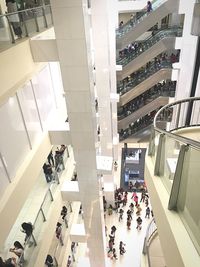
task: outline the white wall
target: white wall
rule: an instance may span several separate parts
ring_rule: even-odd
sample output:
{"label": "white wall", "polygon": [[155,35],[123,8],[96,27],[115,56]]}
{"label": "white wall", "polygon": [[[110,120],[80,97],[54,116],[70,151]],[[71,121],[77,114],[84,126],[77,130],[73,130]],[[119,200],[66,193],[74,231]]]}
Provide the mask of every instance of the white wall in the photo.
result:
{"label": "white wall", "polygon": [[196,53],[197,37],[191,35],[191,29],[193,13],[193,8],[195,0],[189,0],[191,1],[183,0],[181,2],[180,0],[179,13],[181,14],[185,14],[185,18],[183,32],[183,36],[181,46],[180,62],[181,68],[179,72],[179,77],[177,83],[175,100],[186,98],[190,95],[190,93],[192,82],[194,68],[195,62]]}

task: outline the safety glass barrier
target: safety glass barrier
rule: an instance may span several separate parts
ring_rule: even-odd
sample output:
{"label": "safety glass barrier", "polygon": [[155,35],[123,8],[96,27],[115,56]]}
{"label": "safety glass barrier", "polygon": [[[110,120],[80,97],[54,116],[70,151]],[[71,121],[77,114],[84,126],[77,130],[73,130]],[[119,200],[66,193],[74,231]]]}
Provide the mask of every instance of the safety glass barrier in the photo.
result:
{"label": "safety glass barrier", "polygon": [[134,99],[118,109],[118,121],[122,120],[122,119],[127,117],[139,109],[150,103],[154,100],[161,96],[166,97],[173,97],[175,96],[175,92],[176,82],[169,81],[165,81],[167,82],[159,83],[151,88],[147,91],[141,95],[135,98]]}
{"label": "safety glass barrier", "polygon": [[140,68],[137,72],[133,73],[128,77],[122,81],[119,82],[117,86],[117,92],[121,95],[122,95],[133,89],[136,86],[151,76],[155,73],[162,69],[170,69],[172,68],[172,64],[171,61],[167,60],[163,60],[160,62],[150,62],[149,66],[145,68],[145,67]]}
{"label": "safety glass barrier", "polygon": [[144,52],[150,48],[155,44],[161,40],[168,37],[174,37],[181,36],[182,32],[182,29],[175,28],[173,29],[169,29],[160,31],[153,36],[143,42],[130,44],[130,45],[122,50],[119,51],[119,57],[117,60],[116,64],[125,66],[126,65],[130,62],[136,58]]}
{"label": "safety glass barrier", "polygon": [[156,158],[158,149],[159,139],[160,133],[159,133],[152,128],[151,136],[150,140],[149,149],[148,147],[149,152],[148,150],[148,155],[150,155],[153,163],[154,165],[156,162]]}
{"label": "safety glass barrier", "polygon": [[[145,11],[138,17],[136,16],[130,19],[127,23],[120,27],[116,30],[116,34],[117,38],[121,38],[122,37],[127,33],[132,30],[135,26],[145,19],[149,14],[149,13]],[[156,0],[152,1],[152,11],[156,10],[159,7],[164,3],[167,1],[165,0]]]}
{"label": "safety glass barrier", "polygon": [[[199,180],[200,166],[199,162],[200,152],[199,134],[200,124],[200,97],[192,97],[190,98],[182,99],[166,105],[157,112],[154,119],[154,132],[153,132],[149,148],[149,155],[155,163],[154,174],[161,178],[169,194],[169,199],[168,208],[177,212],[180,217],[198,252],[200,255],[200,211],[198,203],[200,198],[199,191]],[[167,125],[163,129],[159,124],[161,120]],[[158,138],[157,143],[158,143],[156,151],[156,138]]]}
{"label": "safety glass barrier", "polygon": [[[32,225],[32,233],[30,237],[25,241],[24,246],[24,252],[21,259],[19,259],[20,263],[20,266],[25,266],[29,263],[33,253],[37,253],[37,251],[33,249],[36,247],[39,242],[41,238],[40,236],[42,227],[43,227],[44,223],[48,218],[48,214],[50,210],[53,199],[55,194],[58,187],[59,181],[54,178],[53,178],[51,182],[48,184],[48,188],[42,200],[42,202],[36,215],[35,218],[33,217],[32,223],[30,222]],[[69,156],[68,148],[66,147],[61,146],[61,148],[58,148],[57,147],[57,151],[61,151],[62,153],[62,157],[55,158],[55,163],[56,167],[55,172],[59,173],[56,177],[60,178],[61,174],[62,174]],[[19,231],[18,236],[19,240],[23,240],[24,238],[24,234]],[[69,213],[73,210],[70,203],[67,203],[68,207]],[[64,220],[66,226],[67,228],[67,217],[65,222]],[[61,150],[63,147],[63,152]]]}
{"label": "safety glass barrier", "polygon": [[169,193],[171,192],[172,185],[176,169],[179,155],[181,144],[174,139],[170,137],[165,135],[163,138],[161,146],[162,146],[161,150],[161,154],[157,153],[157,155],[155,156],[159,157],[160,165],[159,174],[166,188]]}
{"label": "safety glass barrier", "polygon": [[0,15],[0,45],[2,46],[7,44],[8,43],[15,43],[17,39],[19,39],[30,36],[47,28],[53,24],[52,17],[51,6],[49,5],[46,5],[38,7],[23,10],[11,13],[8,13],[4,15]]}
{"label": "safety glass barrier", "polygon": [[200,183],[199,175],[200,171],[200,166],[199,162],[200,154],[200,149],[195,149],[189,146],[184,159],[182,172],[181,175],[180,185],[178,197],[177,211],[181,218],[199,254],[200,254],[200,209],[199,205],[200,201],[199,187]]}

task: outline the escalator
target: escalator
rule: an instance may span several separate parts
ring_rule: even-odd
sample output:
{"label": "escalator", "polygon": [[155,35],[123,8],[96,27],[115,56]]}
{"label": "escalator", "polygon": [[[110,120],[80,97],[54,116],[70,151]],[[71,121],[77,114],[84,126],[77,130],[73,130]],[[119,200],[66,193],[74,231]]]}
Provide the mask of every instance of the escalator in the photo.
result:
{"label": "escalator", "polygon": [[172,64],[169,60],[165,60],[161,62],[156,64],[154,63],[156,62],[151,62],[149,66],[146,68],[143,67],[129,77],[119,82],[118,83],[117,87],[117,91],[120,95],[120,104],[121,106],[126,104],[134,98],[135,98],[143,93],[149,89],[156,84],[163,80],[169,80],[171,77],[172,68]]}
{"label": "escalator", "polygon": [[146,13],[142,15],[138,18],[133,21],[132,19],[125,24],[116,31],[117,43],[117,49],[121,49],[129,44],[134,41],[145,32],[156,24],[156,23],[169,14],[177,11],[179,2],[178,0],[154,0],[152,4],[153,9],[150,13]]}
{"label": "escalator", "polygon": [[182,30],[178,28],[170,28],[172,29],[167,29],[158,31],[157,33],[146,40],[137,44],[134,47],[134,44],[130,44],[128,49],[127,47],[120,51],[120,55],[118,59],[117,60],[117,65],[122,65],[122,71],[117,75],[121,77],[121,78],[126,77],[135,71],[140,68],[153,58],[154,58],[160,54],[168,50],[168,51],[174,49],[175,45],[175,39],[177,36],[181,36],[182,32]]}
{"label": "escalator", "polygon": [[[154,117],[157,112],[161,107],[158,108],[150,113],[139,119],[135,122],[131,123],[126,129],[121,129],[119,132],[119,138],[120,142],[129,142],[133,141],[136,142],[140,142],[149,138],[151,133],[151,128],[153,123]],[[166,122],[160,121],[160,124],[158,121],[159,126],[161,129],[165,129],[166,127]],[[165,121],[170,121],[171,119],[171,114],[168,114],[168,119]],[[159,117],[158,120],[159,122]]]}
{"label": "escalator", "polygon": [[154,110],[169,103],[169,97],[167,96],[159,96],[155,99],[151,100],[143,106],[136,111],[134,112],[128,116],[119,121],[118,122],[118,130],[126,128],[130,123],[134,122],[140,118],[148,114]]}

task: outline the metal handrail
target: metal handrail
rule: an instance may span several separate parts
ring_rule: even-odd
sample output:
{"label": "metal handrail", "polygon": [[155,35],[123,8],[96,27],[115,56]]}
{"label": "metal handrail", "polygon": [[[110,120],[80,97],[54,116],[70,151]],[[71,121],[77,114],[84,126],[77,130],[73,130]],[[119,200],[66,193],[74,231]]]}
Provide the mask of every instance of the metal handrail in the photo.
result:
{"label": "metal handrail", "polygon": [[[52,23],[53,22],[52,17],[51,5],[47,4],[49,5],[44,5],[36,7],[21,10],[13,12],[0,15],[0,21],[4,19],[5,17],[5,28],[8,28],[9,32],[10,38],[11,43],[15,43],[15,36],[13,30],[12,24],[9,19],[13,16],[18,16],[20,25],[21,32],[23,31],[22,28],[23,26],[24,30],[23,37],[28,37],[31,32],[28,31],[27,23],[31,20],[34,20],[35,28],[34,34],[40,31],[40,26],[38,20],[38,18],[42,17],[43,19],[44,28],[48,28]],[[51,23],[48,23],[47,19],[47,15],[46,11],[48,11],[48,9],[51,17]],[[22,35],[20,35],[20,40],[22,37]]]}
{"label": "metal handrail", "polygon": [[41,9],[47,7],[51,7],[51,5],[43,5],[41,6],[36,7],[32,8],[31,8],[20,10],[13,12],[8,13],[0,15],[0,19],[3,17],[10,16],[16,14],[23,13],[28,11],[32,11],[37,9]]}
{"label": "metal handrail", "polygon": [[[157,119],[162,112],[167,109],[176,105],[188,102],[189,103],[200,100],[200,97],[192,97],[188,98],[176,101],[172,103],[166,105],[161,108],[156,114],[154,118],[153,125],[154,125],[154,129],[161,134],[163,134],[172,138],[179,142],[180,142],[186,145],[189,145],[199,150],[200,148],[200,142],[196,141],[186,137],[180,136],[172,132],[172,131],[178,129],[176,128],[172,129],[174,130],[170,130],[170,132],[160,128],[157,125]],[[186,126],[184,127],[188,127],[190,126]],[[197,125],[192,125],[194,126],[198,125],[196,124]],[[184,128],[183,126],[182,128]]]}
{"label": "metal handrail", "polygon": [[[145,8],[142,10],[140,11],[144,11],[144,13],[140,15],[142,16],[137,17],[136,21],[132,23],[131,20],[131,19],[125,24],[120,28],[116,29],[117,38],[122,38],[126,33],[130,31],[130,29],[132,29],[145,18],[148,16],[148,15]],[[164,3],[167,1],[165,0],[160,0],[160,3],[159,0],[153,0],[152,3],[153,12],[155,10],[159,7]],[[157,2],[159,3],[156,3]]]}
{"label": "metal handrail", "polygon": [[[133,60],[145,52],[158,42],[166,38],[172,37],[176,37],[181,35],[182,33],[182,28],[180,27],[174,27],[172,28],[162,29],[156,32],[155,35],[149,37],[148,39],[141,42],[140,43],[142,46],[136,50],[132,50],[131,52],[127,52],[127,54],[121,57],[119,56],[116,61],[117,65],[123,65],[123,67],[130,63]],[[122,50],[119,51],[123,51],[123,48]]]}

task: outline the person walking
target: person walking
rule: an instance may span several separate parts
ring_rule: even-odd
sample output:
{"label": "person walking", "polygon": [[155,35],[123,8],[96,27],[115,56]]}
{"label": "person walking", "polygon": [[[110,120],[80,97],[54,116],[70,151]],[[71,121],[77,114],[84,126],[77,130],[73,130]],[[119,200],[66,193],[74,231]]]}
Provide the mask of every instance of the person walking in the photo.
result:
{"label": "person walking", "polygon": [[122,219],[123,221],[123,216],[124,210],[121,208],[119,211],[119,223]]}
{"label": "person walking", "polygon": [[131,219],[129,218],[127,218],[127,229],[130,230],[132,229],[130,228],[131,226]]}
{"label": "person walking", "polygon": [[137,208],[136,213],[137,216],[140,216],[142,209],[140,206],[140,204],[137,204],[139,205],[135,208]]}
{"label": "person walking", "polygon": [[115,237],[115,233],[117,229],[114,224],[111,228],[111,235],[112,233]]}
{"label": "person walking", "polygon": [[123,255],[126,251],[124,247],[125,245],[121,240],[119,246],[120,255]]}
{"label": "person walking", "polygon": [[147,207],[146,210],[145,218],[149,218],[148,219],[150,218],[150,209],[151,208]]}
{"label": "person walking", "polygon": [[63,222],[66,216],[68,211],[66,207],[67,206],[63,206],[61,212],[61,213],[62,218]]}
{"label": "person walking", "polygon": [[150,13],[153,9],[152,10],[152,5],[151,1],[147,1],[147,13]]}
{"label": "person walking", "polygon": [[142,221],[141,217],[139,217],[136,219],[137,225],[136,229],[139,230],[143,229],[142,228]]}

